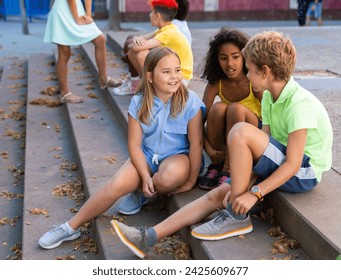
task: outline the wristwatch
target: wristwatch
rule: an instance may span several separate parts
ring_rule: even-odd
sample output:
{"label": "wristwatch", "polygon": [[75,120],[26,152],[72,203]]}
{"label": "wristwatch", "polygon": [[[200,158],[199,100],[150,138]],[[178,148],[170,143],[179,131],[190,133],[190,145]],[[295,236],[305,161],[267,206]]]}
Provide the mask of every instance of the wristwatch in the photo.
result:
{"label": "wristwatch", "polygon": [[265,200],[264,199],[261,193],[261,190],[259,186],[255,185],[253,187],[252,185],[250,192],[254,195],[261,201]]}

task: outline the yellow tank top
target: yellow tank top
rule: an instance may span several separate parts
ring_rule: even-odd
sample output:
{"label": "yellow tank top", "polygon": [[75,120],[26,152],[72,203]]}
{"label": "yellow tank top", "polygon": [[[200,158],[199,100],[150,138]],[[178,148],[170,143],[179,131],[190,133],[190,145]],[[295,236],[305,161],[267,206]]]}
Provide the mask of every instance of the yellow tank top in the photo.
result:
{"label": "yellow tank top", "polygon": [[[254,95],[252,91],[252,86],[250,82],[250,94],[244,99],[238,102],[238,103],[242,104],[248,108],[257,115],[257,117],[261,119],[261,106],[260,102]],[[229,105],[232,103],[223,96],[221,90],[221,79],[219,82],[219,92],[218,94],[221,99],[221,101],[227,105]]]}

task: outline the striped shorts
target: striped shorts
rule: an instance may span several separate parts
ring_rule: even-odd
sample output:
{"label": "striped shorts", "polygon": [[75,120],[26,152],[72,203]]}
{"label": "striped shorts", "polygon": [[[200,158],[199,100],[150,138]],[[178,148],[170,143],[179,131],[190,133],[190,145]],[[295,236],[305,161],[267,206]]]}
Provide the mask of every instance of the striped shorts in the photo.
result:
{"label": "striped shorts", "polygon": [[[286,159],[286,146],[285,146],[270,136],[270,141],[268,146],[261,157],[257,163],[253,168],[253,170],[258,176],[258,183],[264,180],[270,176],[277,168],[283,164]],[[292,193],[300,193],[309,191],[316,186],[318,182],[314,171],[309,162],[310,161],[310,157],[304,154],[300,170],[291,178],[288,181],[278,188],[280,190]]]}

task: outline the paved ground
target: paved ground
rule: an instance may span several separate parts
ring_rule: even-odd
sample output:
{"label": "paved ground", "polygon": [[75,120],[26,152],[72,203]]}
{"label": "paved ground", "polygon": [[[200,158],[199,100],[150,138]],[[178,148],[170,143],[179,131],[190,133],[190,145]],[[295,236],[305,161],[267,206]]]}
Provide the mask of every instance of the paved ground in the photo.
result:
{"label": "paved ground", "polygon": [[[0,61],[5,56],[19,56],[31,53],[49,53],[54,49],[54,45],[43,43],[43,36],[45,28],[45,21],[41,20],[34,20],[29,25],[29,35],[22,35],[22,26],[19,18],[13,17],[6,21],[0,20]],[[189,22],[189,26],[191,30],[214,29],[227,25],[233,27],[242,28],[255,27],[259,28],[268,27],[296,27],[302,32],[304,28],[299,28],[296,21],[231,21],[217,21],[211,22]],[[151,30],[154,28],[147,22],[133,23],[122,23],[121,27],[124,29],[137,29],[142,31]],[[337,26],[341,26],[341,20],[337,21],[324,21],[325,27]],[[105,28],[107,21],[105,20],[100,20],[96,22],[100,28]],[[312,22],[312,28],[316,23],[317,22]]]}

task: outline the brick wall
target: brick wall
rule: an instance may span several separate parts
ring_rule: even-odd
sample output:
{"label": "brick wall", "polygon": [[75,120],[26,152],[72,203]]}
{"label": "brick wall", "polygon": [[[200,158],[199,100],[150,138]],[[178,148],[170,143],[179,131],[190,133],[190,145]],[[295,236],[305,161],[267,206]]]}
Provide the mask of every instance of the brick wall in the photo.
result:
{"label": "brick wall", "polygon": [[[292,20],[297,18],[296,9],[292,7],[296,5],[296,1],[292,0],[190,0],[190,12],[187,20],[201,21],[204,20]],[[150,7],[147,0],[106,0],[109,1],[120,1],[121,9],[122,21],[149,21],[149,17]],[[341,19],[341,0],[323,0],[323,18],[328,19]],[[205,10],[208,6],[210,10]],[[97,1],[104,1],[102,0],[94,0]]]}
{"label": "brick wall", "polygon": [[[257,11],[262,10],[264,11],[269,10],[288,10],[290,0],[219,0],[218,2],[219,11]],[[125,0],[125,8],[126,12],[149,12],[150,7],[147,0]],[[190,11],[204,11],[205,5],[205,1],[211,1],[209,0],[190,0]],[[323,0],[323,9],[341,9],[341,0]]]}
{"label": "brick wall", "polygon": [[288,10],[289,8],[289,0],[240,0],[236,1],[226,0],[220,0],[219,3],[219,9],[220,11],[225,10],[232,10],[236,11],[247,10]]}

